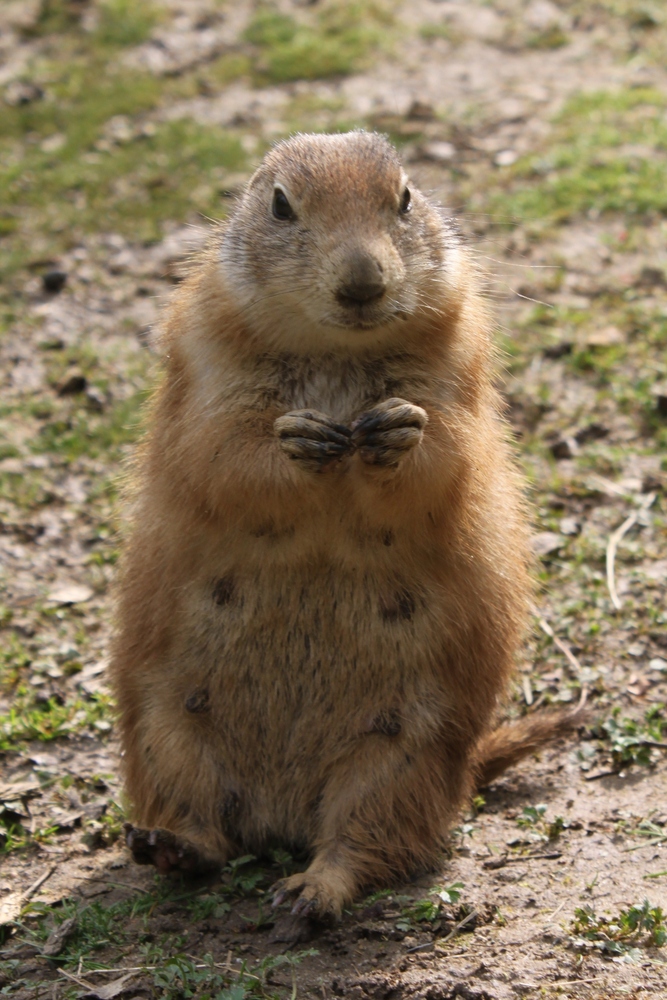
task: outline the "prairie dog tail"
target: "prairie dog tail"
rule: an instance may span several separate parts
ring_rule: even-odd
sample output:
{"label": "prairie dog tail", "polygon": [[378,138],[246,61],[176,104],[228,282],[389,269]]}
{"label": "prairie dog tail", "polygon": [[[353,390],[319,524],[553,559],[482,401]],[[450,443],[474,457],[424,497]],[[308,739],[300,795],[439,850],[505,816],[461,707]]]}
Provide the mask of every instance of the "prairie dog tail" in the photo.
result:
{"label": "prairie dog tail", "polygon": [[483,787],[490,783],[509,767],[552,741],[558,737],[570,733],[586,721],[588,714],[581,704],[576,710],[560,712],[543,712],[509,723],[505,723],[481,738],[475,752],[475,766],[478,787]]}

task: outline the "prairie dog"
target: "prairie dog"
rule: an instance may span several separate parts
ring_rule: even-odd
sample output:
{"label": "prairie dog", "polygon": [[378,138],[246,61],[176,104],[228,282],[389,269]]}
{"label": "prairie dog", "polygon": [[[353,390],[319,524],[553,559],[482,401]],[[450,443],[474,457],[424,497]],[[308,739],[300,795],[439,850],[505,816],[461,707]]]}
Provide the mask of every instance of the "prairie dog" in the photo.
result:
{"label": "prairie dog", "polygon": [[541,742],[553,723],[492,731],[494,715],[507,683],[525,624],[529,580],[525,515],[495,390],[489,324],[468,254],[444,214],[409,183],[393,147],[378,135],[359,131],[340,135],[300,135],[274,146],[255,173],[229,222],[214,233],[208,248],[174,296],[163,331],[164,377],[152,405],[147,436],[136,461],[130,532],[122,562],[112,671],[119,704],[126,785],[134,809],[127,839],[136,859],[163,870],[221,864],[237,853],[279,843],[307,847],[313,859],[306,871],[283,881],[275,900],[293,899],[295,913],[335,916],[361,890],[435,861],[455,814],[482,772],[487,778]]}

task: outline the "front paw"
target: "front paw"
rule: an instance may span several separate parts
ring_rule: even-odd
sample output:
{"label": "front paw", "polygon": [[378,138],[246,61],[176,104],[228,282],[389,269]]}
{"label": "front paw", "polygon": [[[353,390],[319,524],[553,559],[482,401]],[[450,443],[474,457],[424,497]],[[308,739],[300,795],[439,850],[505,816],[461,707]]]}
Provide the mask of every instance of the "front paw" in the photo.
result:
{"label": "front paw", "polygon": [[274,421],[274,429],[281,447],[292,459],[313,470],[317,470],[329,463],[342,458],[353,449],[350,429],[334,421],[331,417],[313,410],[299,410],[285,414]]}
{"label": "front paw", "polygon": [[396,466],[406,453],[421,443],[428,416],[425,410],[402,399],[391,398],[361,415],[352,426],[352,440],[364,462],[378,466]]}
{"label": "front paw", "polygon": [[309,918],[316,920],[328,920],[339,917],[347,897],[343,883],[335,871],[326,869],[317,873],[308,870],[281,880],[273,886],[273,905],[274,910],[288,900],[292,904],[291,913],[294,917]]}
{"label": "front paw", "polygon": [[193,845],[182,840],[169,831],[159,828],[149,830],[134,827],[131,823],[124,823],[126,843],[132,854],[133,860],[139,864],[153,864],[162,875],[174,871],[190,872],[194,874],[219,868],[220,864],[203,856]]}

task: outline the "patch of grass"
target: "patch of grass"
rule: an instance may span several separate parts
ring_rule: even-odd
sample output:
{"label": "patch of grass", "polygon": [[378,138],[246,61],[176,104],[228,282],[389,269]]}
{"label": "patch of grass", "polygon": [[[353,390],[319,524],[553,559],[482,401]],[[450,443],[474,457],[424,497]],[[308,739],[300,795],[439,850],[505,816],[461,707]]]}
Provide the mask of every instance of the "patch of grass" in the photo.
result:
{"label": "patch of grass", "polygon": [[57,827],[38,828],[32,832],[25,829],[19,821],[12,818],[10,814],[0,814],[0,855],[7,855],[11,853],[24,851],[35,844],[39,845],[52,843],[54,836],[57,832]]}
{"label": "patch of grass", "polygon": [[24,30],[27,36],[44,36],[71,31],[79,26],[81,18],[82,10],[68,0],[40,0],[38,15],[33,24]]}
{"label": "patch of grass", "polygon": [[[22,672],[31,664],[31,657],[27,650],[14,634],[10,633],[8,639],[0,650],[0,686],[5,690],[12,690],[19,682]],[[9,624],[8,620],[2,622]]]}
{"label": "patch of grass", "polygon": [[664,742],[667,735],[667,721],[663,714],[663,705],[656,705],[647,710],[643,720],[636,720],[628,718],[621,718],[621,711],[619,707],[614,708],[611,715],[599,728],[599,734],[611,753],[613,768],[619,771],[632,764],[648,766],[653,763],[655,748],[650,744]]}
{"label": "patch of grass", "polygon": [[34,222],[11,245],[11,258],[4,264],[18,266],[33,257],[33,227],[39,223],[40,233],[46,233],[55,244],[71,245],[86,232],[98,231],[102,217],[106,227],[136,241],[151,241],[160,238],[162,222],[185,217],[195,209],[206,215],[221,216],[223,207],[216,185],[226,171],[240,169],[247,160],[238,139],[213,126],[204,126],[188,120],[176,120],[159,125],[151,135],[138,135],[129,142],[87,155],[69,141],[55,158],[40,149],[28,149],[19,162],[0,172],[0,197],[11,210],[30,213]]}
{"label": "patch of grass", "polygon": [[438,39],[444,39],[454,44],[459,44],[462,39],[460,34],[447,20],[434,23],[434,22],[423,24],[419,29],[419,36],[426,41],[432,41]]}
{"label": "patch of grass", "polygon": [[222,55],[201,71],[202,78],[215,87],[224,87],[233,81],[251,74],[252,68],[252,61],[248,55],[238,52],[230,52]]}
{"label": "patch of grass", "polygon": [[507,171],[505,189],[492,195],[487,207],[489,211],[528,220],[546,220],[553,223],[561,223],[588,213],[598,214],[616,212],[632,216],[644,216],[650,213],[667,214],[667,122],[665,115],[667,100],[663,94],[655,90],[638,88],[607,92],[580,94],[570,99],[554,123],[553,139],[549,147],[539,154],[523,158]]}
{"label": "patch of grass", "polygon": [[25,470],[20,472],[0,472],[0,498],[8,501],[23,510],[33,510],[53,501],[54,495],[45,484],[43,474],[36,470]]}
{"label": "patch of grass", "polygon": [[[222,907],[221,914],[228,911],[230,905],[218,896],[202,895],[203,889],[183,892],[183,884],[156,876],[151,889],[107,905],[98,902],[88,903],[67,899],[56,909],[38,902],[27,903],[23,910],[19,926],[24,938],[40,945],[53,930],[70,920],[71,931],[57,960],[66,968],[97,969],[108,967],[110,953],[120,955],[131,939],[145,934],[148,922],[164,904],[172,914],[180,912],[185,927],[194,920],[207,919],[216,915],[216,907]],[[217,964],[208,953],[201,958],[183,954],[187,933],[186,929],[182,935],[155,940],[150,935],[142,949],[146,971],[161,996],[178,1000],[195,996],[204,1000],[233,997],[263,1000],[282,995],[273,984],[269,987],[270,972],[285,966],[293,971],[303,960],[318,953],[313,950],[267,956],[255,966],[249,967],[245,962],[232,969],[227,962]]]}
{"label": "patch of grass", "polygon": [[532,35],[528,38],[526,44],[528,48],[550,50],[556,49],[568,44],[569,38],[565,31],[557,25],[555,25],[545,30]]}
{"label": "patch of grass", "polygon": [[521,813],[516,820],[517,826],[526,832],[528,839],[533,842],[543,843],[557,839],[565,828],[566,824],[562,817],[557,816],[552,820],[546,820],[547,804],[540,803],[535,806],[530,805],[523,808]]}
{"label": "patch of grass", "polygon": [[380,47],[394,19],[387,7],[367,0],[329,5],[317,14],[312,25],[301,24],[291,17],[270,6],[260,8],[246,29],[244,39],[257,48],[258,56],[254,66],[260,81],[283,82],[301,79],[314,79],[349,74],[362,67],[369,57]]}
{"label": "patch of grass", "polygon": [[[0,141],[28,137],[32,147],[29,151],[31,163],[24,165],[33,170],[73,161],[95,142],[103,125],[114,115],[136,115],[157,107],[161,96],[161,81],[151,74],[97,65],[93,57],[95,49],[88,49],[83,54],[73,49],[57,60],[51,58],[35,74],[38,80],[42,77],[50,79],[45,99],[14,107],[4,107],[0,122]],[[56,157],[53,153],[37,157],[36,142],[55,134],[64,136]],[[3,163],[16,158],[16,150],[11,156],[11,147],[3,144]],[[13,169],[3,169],[3,176],[17,172],[18,162]]]}
{"label": "patch of grass", "polygon": [[637,947],[662,947],[667,940],[667,926],[662,908],[652,906],[647,898],[640,905],[636,904],[622,910],[613,917],[598,916],[591,905],[575,909],[575,918],[572,923],[575,946],[594,948],[600,951],[617,955],[627,953]]}
{"label": "patch of grass", "polygon": [[23,743],[33,740],[47,742],[92,728],[99,733],[107,733],[111,727],[110,717],[113,709],[113,703],[107,695],[95,694],[85,701],[78,697],[61,704],[53,697],[37,704],[35,698],[23,685],[16,692],[15,701],[6,715],[0,716],[0,751],[17,751]]}
{"label": "patch of grass", "polygon": [[[199,78],[193,73],[165,81],[152,74],[121,67],[97,35],[85,36],[81,33],[60,34],[30,71],[31,80],[43,88],[44,96],[27,104],[4,108],[0,121],[0,268],[9,273],[37,256],[52,257],[76,244],[86,232],[99,231],[102,218],[106,229],[113,229],[134,240],[148,241],[160,239],[165,220],[184,219],[194,211],[210,216],[223,214],[223,202],[217,193],[225,174],[245,167],[246,157],[237,136],[222,129],[182,119],[156,124],[146,121],[146,115],[170,99],[196,94]],[[218,86],[225,80],[248,69],[248,56],[230,55],[207,69],[209,85]],[[127,0],[115,0],[102,9],[115,12],[116,24],[125,31],[124,9],[131,6]],[[141,4],[137,10],[144,16],[150,7]]]}
{"label": "patch of grass", "polygon": [[148,38],[152,30],[160,22],[160,10],[147,0],[107,0],[99,6],[99,21],[95,35],[95,40],[104,46],[121,47],[141,44]]}
{"label": "patch of grass", "polygon": [[402,910],[402,914],[396,925],[398,930],[407,931],[416,923],[428,923],[434,926],[443,915],[443,907],[459,903],[464,886],[463,882],[456,882],[444,889],[437,887],[432,888],[430,896],[417,901]]}
{"label": "patch of grass", "polygon": [[94,457],[103,456],[110,461],[122,458],[124,446],[135,442],[140,434],[143,406],[149,390],[140,390],[127,399],[116,402],[104,414],[92,413],[81,403],[74,400],[69,404],[68,413],[42,425],[31,445],[32,450],[36,453],[56,454],[71,462],[83,456]]}
{"label": "patch of grass", "polygon": [[249,967],[244,960],[239,971],[231,972],[224,963],[216,963],[212,955],[206,954],[200,962],[186,955],[175,955],[154,972],[154,984],[168,1000],[180,1000],[195,997],[205,1000],[244,1000],[255,997],[259,1000],[275,996],[275,986],[269,986],[269,974],[278,968],[286,966],[291,969],[294,981],[295,969],[304,959],[319,954],[314,948],[301,952],[266,956],[254,967]]}

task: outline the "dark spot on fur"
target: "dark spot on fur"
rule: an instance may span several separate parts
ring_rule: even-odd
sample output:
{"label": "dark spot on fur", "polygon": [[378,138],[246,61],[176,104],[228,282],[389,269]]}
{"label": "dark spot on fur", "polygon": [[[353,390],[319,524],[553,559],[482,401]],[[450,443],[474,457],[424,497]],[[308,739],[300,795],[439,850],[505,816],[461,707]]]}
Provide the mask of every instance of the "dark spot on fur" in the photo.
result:
{"label": "dark spot on fur", "polygon": [[392,710],[381,713],[373,720],[372,727],[372,732],[376,732],[391,737],[395,737],[400,734],[402,727],[398,711]]}
{"label": "dark spot on fur", "polygon": [[258,538],[269,536],[273,536],[275,534],[273,522],[268,522],[259,526],[250,531],[250,535],[253,537]]}
{"label": "dark spot on fur", "polygon": [[295,534],[295,529],[293,525],[280,528],[276,528],[275,523],[272,521],[259,525],[249,532],[252,538],[264,538],[270,541],[275,542],[283,538],[290,538]]}
{"label": "dark spot on fur", "polygon": [[215,583],[212,596],[213,600],[217,605],[222,606],[229,603],[233,599],[235,588],[233,577],[227,576],[220,579]]}
{"label": "dark spot on fur", "polygon": [[240,796],[234,791],[230,791],[225,794],[221,807],[221,813],[223,820],[228,821],[232,819],[238,814],[240,806]]}
{"label": "dark spot on fur", "polygon": [[209,700],[209,693],[208,689],[197,689],[185,700],[185,707],[187,711],[195,714],[208,711],[210,707]]}
{"label": "dark spot on fur", "polygon": [[181,802],[178,806],[175,814],[177,819],[183,819],[188,816],[190,811],[190,807],[188,803]]}
{"label": "dark spot on fur", "polygon": [[411,620],[415,611],[416,606],[414,597],[408,591],[399,591],[393,595],[391,599],[381,598],[381,613],[383,618],[388,621],[395,621],[400,619],[407,620]]}
{"label": "dark spot on fur", "polygon": [[382,543],[386,546],[392,546],[394,538],[392,530],[384,530],[381,535]]}

